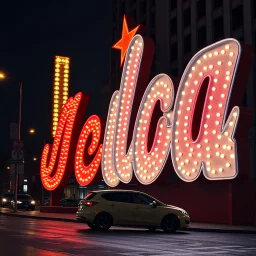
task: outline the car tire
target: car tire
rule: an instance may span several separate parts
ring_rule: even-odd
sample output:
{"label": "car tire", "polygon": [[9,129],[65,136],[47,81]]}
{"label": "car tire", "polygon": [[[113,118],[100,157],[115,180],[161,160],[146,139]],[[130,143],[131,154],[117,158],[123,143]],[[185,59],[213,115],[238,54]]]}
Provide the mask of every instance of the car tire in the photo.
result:
{"label": "car tire", "polygon": [[87,224],[89,227],[90,228],[94,230],[95,229],[95,225],[93,223],[87,222]]}
{"label": "car tire", "polygon": [[162,225],[161,225],[164,232],[167,233],[175,233],[176,231],[179,227],[179,220],[176,215],[168,215],[164,217],[162,221]]}
{"label": "car tire", "polygon": [[100,213],[95,217],[94,222],[95,229],[100,230],[107,230],[112,226],[113,220],[111,215],[107,213]]}

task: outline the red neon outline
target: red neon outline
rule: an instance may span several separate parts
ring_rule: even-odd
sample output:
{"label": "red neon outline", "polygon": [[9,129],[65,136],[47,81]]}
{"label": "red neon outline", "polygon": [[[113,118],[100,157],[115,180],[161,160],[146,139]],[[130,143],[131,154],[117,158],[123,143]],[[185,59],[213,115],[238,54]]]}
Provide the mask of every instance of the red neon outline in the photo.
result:
{"label": "red neon outline", "polygon": [[[85,186],[89,185],[94,178],[97,173],[101,163],[102,151],[102,144],[99,145],[100,140],[101,136],[101,124],[100,119],[97,115],[93,115],[88,118],[83,127],[80,134],[77,145],[74,165],[75,171],[76,180],[81,186]],[[92,135],[92,140],[90,145],[88,148],[88,155],[93,155],[97,149],[97,152],[89,165],[84,165],[84,156],[86,143],[88,138],[91,133]]]}
{"label": "red neon outline", "polygon": [[87,107],[89,97],[85,96],[81,93],[77,93],[74,97],[69,98],[66,103],[63,107],[59,120],[56,132],[54,139],[53,145],[47,144],[44,147],[42,154],[40,172],[41,180],[43,185],[46,189],[50,191],[54,190],[58,187],[64,187],[67,183],[72,170],[71,165],[73,163],[75,151],[73,149],[76,142],[76,138],[78,137],[78,131],[80,127],[79,123],[82,122],[82,116]]}

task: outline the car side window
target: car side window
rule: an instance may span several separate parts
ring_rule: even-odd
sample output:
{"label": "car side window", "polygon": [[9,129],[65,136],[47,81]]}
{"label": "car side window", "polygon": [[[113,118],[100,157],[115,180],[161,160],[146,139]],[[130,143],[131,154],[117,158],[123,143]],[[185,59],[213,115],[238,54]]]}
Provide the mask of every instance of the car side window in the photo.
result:
{"label": "car side window", "polygon": [[112,201],[126,203],[132,203],[132,198],[130,193],[120,193],[116,192],[118,193],[107,193],[102,195],[103,198],[109,201]]}
{"label": "car side window", "polygon": [[141,194],[133,194],[133,203],[136,204],[151,205],[153,201],[153,199],[145,195]]}
{"label": "car side window", "polygon": [[112,194],[114,193],[104,193],[106,194],[102,194],[101,197],[102,197],[108,201],[113,201]]}

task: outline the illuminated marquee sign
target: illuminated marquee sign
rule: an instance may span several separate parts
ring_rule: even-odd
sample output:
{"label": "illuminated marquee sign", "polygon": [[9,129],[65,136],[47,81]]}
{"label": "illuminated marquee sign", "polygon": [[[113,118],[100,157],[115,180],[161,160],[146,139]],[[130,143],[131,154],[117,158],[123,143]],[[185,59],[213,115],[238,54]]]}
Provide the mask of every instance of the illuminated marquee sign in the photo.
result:
{"label": "illuminated marquee sign", "polygon": [[54,137],[56,132],[57,127],[60,114],[61,110],[63,106],[66,102],[68,98],[69,82],[69,74],[70,62],[70,58],[61,56],[55,56],[55,63],[53,93],[53,103],[52,124],[52,137]]}
{"label": "illuminated marquee sign", "polygon": [[[119,90],[113,93],[110,103],[103,141],[103,146],[100,142],[102,131],[100,119],[95,115],[89,117],[82,129],[79,136],[73,137],[72,133],[76,124],[76,120],[81,107],[80,101],[82,97],[81,93],[69,99],[63,108],[52,148],[51,156],[49,157],[50,148],[47,144],[43,151],[41,163],[41,176],[44,187],[49,190],[55,190],[59,185],[67,168],[67,162],[70,158],[73,162],[76,178],[79,184],[85,186],[90,184],[101,167],[103,178],[107,185],[113,187],[117,186],[120,182],[129,183],[134,175],[141,184],[151,184],[157,179],[163,170],[167,161],[171,157],[174,169],[178,176],[186,182],[191,182],[197,179],[201,171],[208,180],[234,179],[238,173],[237,147],[234,135],[239,116],[239,109],[236,105],[228,114],[228,106],[241,53],[241,45],[234,39],[225,39],[207,47],[198,52],[189,62],[182,76],[175,99],[173,81],[167,74],[159,74],[151,80],[141,98],[134,127],[130,127],[131,113],[141,68],[141,64],[145,45],[142,35],[134,35],[129,40],[128,49],[121,48],[125,53],[125,57],[121,82]],[[152,146],[148,149],[149,130],[154,109],[159,100],[162,114],[157,123]],[[195,114],[199,102],[204,100],[202,113],[200,121],[195,119]],[[72,142],[77,144],[74,157],[70,156],[70,146]],[[130,146],[127,141],[129,129],[133,129],[133,134]],[[86,148],[89,136],[91,137],[91,144]],[[58,164],[54,164],[59,156]],[[197,131],[193,128],[198,126]]]}

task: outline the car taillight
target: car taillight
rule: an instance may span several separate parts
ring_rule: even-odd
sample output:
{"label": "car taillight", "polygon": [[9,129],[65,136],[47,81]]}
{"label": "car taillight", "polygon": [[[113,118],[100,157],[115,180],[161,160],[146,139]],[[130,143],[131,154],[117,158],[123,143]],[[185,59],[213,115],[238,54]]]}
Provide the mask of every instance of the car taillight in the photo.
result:
{"label": "car taillight", "polygon": [[90,201],[85,201],[84,200],[83,205],[91,207],[92,206],[96,205],[97,203],[98,202]]}

